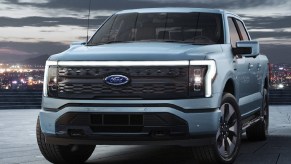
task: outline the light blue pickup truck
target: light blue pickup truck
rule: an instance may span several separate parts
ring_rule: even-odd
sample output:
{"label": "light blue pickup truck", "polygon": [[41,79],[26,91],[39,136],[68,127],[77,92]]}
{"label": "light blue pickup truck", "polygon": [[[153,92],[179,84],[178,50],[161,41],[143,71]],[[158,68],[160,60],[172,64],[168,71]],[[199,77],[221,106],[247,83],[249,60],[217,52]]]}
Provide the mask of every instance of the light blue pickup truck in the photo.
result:
{"label": "light blue pickup truck", "polygon": [[268,133],[268,103],[269,73],[268,60],[266,56],[260,54],[259,43],[251,39],[241,18],[234,14],[223,10],[213,9],[183,8],[151,8],[120,11],[109,18],[104,22],[87,43],[73,43],[68,50],[51,56],[46,63],[42,106],[37,124],[37,139],[41,152],[48,161],[55,163],[81,163],[87,160],[95,149],[95,145],[177,145],[190,147],[196,160],[205,163],[233,163],[240,149],[241,135],[244,131],[250,140],[265,140]]}

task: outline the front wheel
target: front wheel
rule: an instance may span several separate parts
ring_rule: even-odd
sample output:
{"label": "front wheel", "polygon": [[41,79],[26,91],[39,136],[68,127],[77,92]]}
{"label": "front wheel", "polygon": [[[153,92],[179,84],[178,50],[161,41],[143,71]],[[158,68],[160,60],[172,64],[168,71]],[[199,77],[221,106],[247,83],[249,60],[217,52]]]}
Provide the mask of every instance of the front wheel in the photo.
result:
{"label": "front wheel", "polygon": [[240,148],[241,136],[241,125],[239,108],[235,98],[232,94],[228,93],[224,93],[221,103],[220,110],[221,110],[220,125],[218,128],[216,135],[215,143],[214,145],[199,147],[194,147],[192,148],[195,159],[203,163],[233,163],[235,159],[238,154]]}
{"label": "front wheel", "polygon": [[95,148],[95,145],[65,145],[67,146],[50,144],[45,143],[45,137],[41,130],[39,120],[38,118],[37,123],[36,129],[37,141],[38,145],[41,152],[46,159],[52,163],[61,164],[67,164],[65,163],[72,164],[76,164],[83,163],[90,157],[93,152]]}

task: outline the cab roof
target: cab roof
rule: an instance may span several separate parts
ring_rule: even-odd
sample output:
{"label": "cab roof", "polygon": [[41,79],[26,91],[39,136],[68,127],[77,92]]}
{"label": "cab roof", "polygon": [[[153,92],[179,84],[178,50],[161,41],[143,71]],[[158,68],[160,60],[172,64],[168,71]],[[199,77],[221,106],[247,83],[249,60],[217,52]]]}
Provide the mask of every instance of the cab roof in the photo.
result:
{"label": "cab roof", "polygon": [[239,17],[236,14],[220,9],[201,8],[195,8],[177,7],[168,7],[164,8],[146,8],[136,9],[124,10],[116,13],[116,14],[133,13],[158,13],[162,12],[169,13],[184,13],[197,12],[210,13],[227,14],[225,13],[229,14]]}

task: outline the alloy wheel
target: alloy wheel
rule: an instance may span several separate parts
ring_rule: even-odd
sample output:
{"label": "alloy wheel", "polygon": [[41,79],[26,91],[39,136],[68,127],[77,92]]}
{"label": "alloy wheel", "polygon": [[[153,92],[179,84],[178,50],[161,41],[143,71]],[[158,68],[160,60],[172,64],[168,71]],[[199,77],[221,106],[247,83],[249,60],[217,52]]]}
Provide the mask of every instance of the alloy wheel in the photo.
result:
{"label": "alloy wheel", "polygon": [[238,141],[238,130],[237,115],[233,106],[229,103],[225,103],[223,104],[222,104],[220,109],[221,111],[220,126],[216,135],[216,142],[217,148],[219,153],[222,157],[227,158],[233,154]]}

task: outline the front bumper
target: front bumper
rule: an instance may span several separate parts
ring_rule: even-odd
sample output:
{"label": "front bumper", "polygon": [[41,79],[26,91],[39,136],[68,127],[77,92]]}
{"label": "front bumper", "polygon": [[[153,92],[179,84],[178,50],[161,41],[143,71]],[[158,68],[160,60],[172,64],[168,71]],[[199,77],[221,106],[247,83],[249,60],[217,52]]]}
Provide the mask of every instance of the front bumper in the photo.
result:
{"label": "front bumper", "polygon": [[197,137],[191,138],[180,139],[162,140],[111,140],[105,139],[107,140],[101,140],[94,138],[67,138],[59,137],[55,135],[50,135],[46,134],[45,137],[46,143],[60,145],[68,145],[72,144],[87,145],[175,145],[188,147],[189,146],[197,146],[210,145],[215,143],[215,136],[211,135],[195,136]]}
{"label": "front bumper", "polygon": [[[47,143],[56,144],[98,144],[121,145],[137,145],[144,144],[167,145],[203,145],[212,144],[219,125],[220,111],[217,106],[219,101],[219,96],[214,94],[212,98],[193,99],[173,100],[71,100],[57,99],[44,97],[42,109],[39,116],[42,132],[45,134]],[[91,119],[91,115],[121,114],[119,115],[142,115],[142,117],[150,115],[156,116],[164,120],[163,124],[157,122],[157,120],[151,120],[157,124],[149,124],[144,122],[140,125],[143,130],[133,131],[101,131],[93,131],[91,122],[84,124],[77,123],[71,120],[69,124],[62,123],[60,127],[57,121],[69,113],[79,113],[76,115],[83,115],[87,117],[84,122]],[[166,121],[168,117],[172,117],[177,121]],[[161,115],[167,115],[164,119]],[[99,126],[97,124],[93,126]]]}

